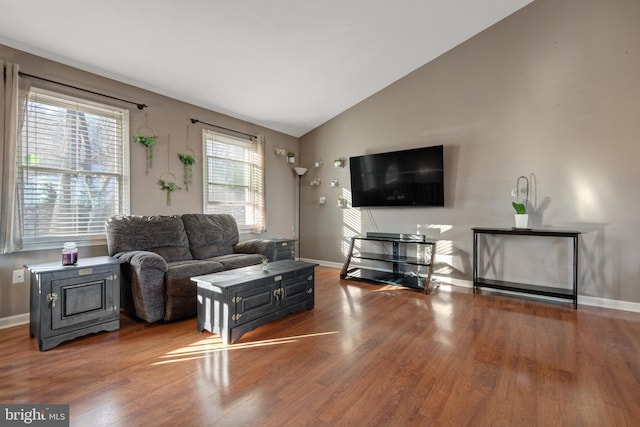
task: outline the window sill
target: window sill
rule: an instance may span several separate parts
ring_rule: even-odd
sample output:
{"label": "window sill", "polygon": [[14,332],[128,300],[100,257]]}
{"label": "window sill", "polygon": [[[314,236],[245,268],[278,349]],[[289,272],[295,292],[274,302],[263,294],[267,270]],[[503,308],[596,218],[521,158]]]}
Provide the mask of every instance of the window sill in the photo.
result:
{"label": "window sill", "polygon": [[102,246],[107,244],[106,237],[104,236],[97,236],[94,238],[75,239],[71,237],[64,239],[54,241],[28,242],[24,242],[21,252],[47,250],[58,249],[62,249],[64,242],[73,241],[76,243],[77,247],[83,247]]}

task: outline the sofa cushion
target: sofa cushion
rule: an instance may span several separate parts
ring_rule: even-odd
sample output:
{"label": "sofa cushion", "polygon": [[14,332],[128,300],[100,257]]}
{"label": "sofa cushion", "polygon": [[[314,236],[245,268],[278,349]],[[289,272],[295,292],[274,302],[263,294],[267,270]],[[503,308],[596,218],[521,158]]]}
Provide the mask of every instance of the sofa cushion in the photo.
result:
{"label": "sofa cushion", "polygon": [[224,269],[226,270],[244,267],[254,265],[260,264],[265,257],[261,255],[257,254],[230,254],[211,258],[211,260],[215,261],[224,265]]}
{"label": "sofa cushion", "polygon": [[194,260],[168,264],[168,269],[165,275],[166,291],[166,295],[183,296],[196,296],[196,283],[191,281],[191,277],[209,274],[225,270],[226,268],[222,263],[210,260]]}
{"label": "sofa cushion", "polygon": [[138,251],[148,251],[156,253],[168,262],[191,260],[192,256],[189,248],[189,244],[182,220],[178,215],[166,216],[116,216],[108,219],[106,223],[108,252],[111,257],[119,252]]}
{"label": "sofa cushion", "polygon": [[234,217],[227,214],[183,214],[182,219],[190,247],[191,253],[194,259],[205,259],[233,253],[233,247],[239,240],[239,235],[237,225]]}

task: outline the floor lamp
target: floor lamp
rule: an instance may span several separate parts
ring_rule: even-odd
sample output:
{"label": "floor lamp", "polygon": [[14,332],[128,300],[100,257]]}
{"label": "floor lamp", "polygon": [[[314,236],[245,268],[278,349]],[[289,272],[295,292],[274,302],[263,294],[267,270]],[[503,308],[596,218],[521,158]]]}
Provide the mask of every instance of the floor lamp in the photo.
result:
{"label": "floor lamp", "polygon": [[301,218],[300,214],[301,210],[301,182],[303,175],[307,172],[307,168],[298,167],[293,168],[299,179],[298,192],[298,235],[297,233],[298,241],[298,259],[302,258],[301,257],[301,243],[300,234],[301,224],[300,222]]}

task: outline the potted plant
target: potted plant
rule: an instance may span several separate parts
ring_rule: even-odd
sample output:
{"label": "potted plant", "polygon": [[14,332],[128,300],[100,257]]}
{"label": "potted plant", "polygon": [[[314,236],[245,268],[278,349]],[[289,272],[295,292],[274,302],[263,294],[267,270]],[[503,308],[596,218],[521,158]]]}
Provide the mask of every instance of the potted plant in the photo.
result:
{"label": "potted plant", "polygon": [[293,152],[288,152],[287,155],[287,162],[292,164],[295,163],[295,153]]}
{"label": "potted plant", "polygon": [[161,190],[166,191],[166,204],[167,206],[171,206],[171,193],[177,190],[180,190],[181,188],[177,186],[176,182],[166,181],[165,180],[161,178],[157,181],[159,186],[160,184]]}
{"label": "potted plant", "polygon": [[190,190],[189,189],[189,184],[193,183],[193,166],[196,162],[196,160],[192,153],[187,152],[183,153],[178,153],[179,160],[183,163],[183,183],[184,181],[186,191]]}
{"label": "potted plant", "polygon": [[512,202],[512,205],[515,210],[515,228],[520,228],[524,229],[528,227],[528,216],[526,206],[525,204],[516,202]]}
{"label": "potted plant", "polygon": [[135,138],[136,141],[145,147],[146,155],[146,167],[145,171],[148,176],[149,171],[152,167],[153,163],[153,147],[156,143],[156,136],[149,137],[141,135],[136,135]]}

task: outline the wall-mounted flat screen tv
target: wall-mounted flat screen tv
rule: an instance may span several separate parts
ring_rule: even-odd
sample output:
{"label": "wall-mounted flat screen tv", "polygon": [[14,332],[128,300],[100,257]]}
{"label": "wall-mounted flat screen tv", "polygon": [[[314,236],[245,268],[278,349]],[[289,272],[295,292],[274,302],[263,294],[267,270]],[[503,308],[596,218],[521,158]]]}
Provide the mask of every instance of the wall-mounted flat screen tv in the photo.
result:
{"label": "wall-mounted flat screen tv", "polygon": [[352,206],[357,207],[414,206],[444,206],[443,145],[351,157],[349,158],[352,199]]}

